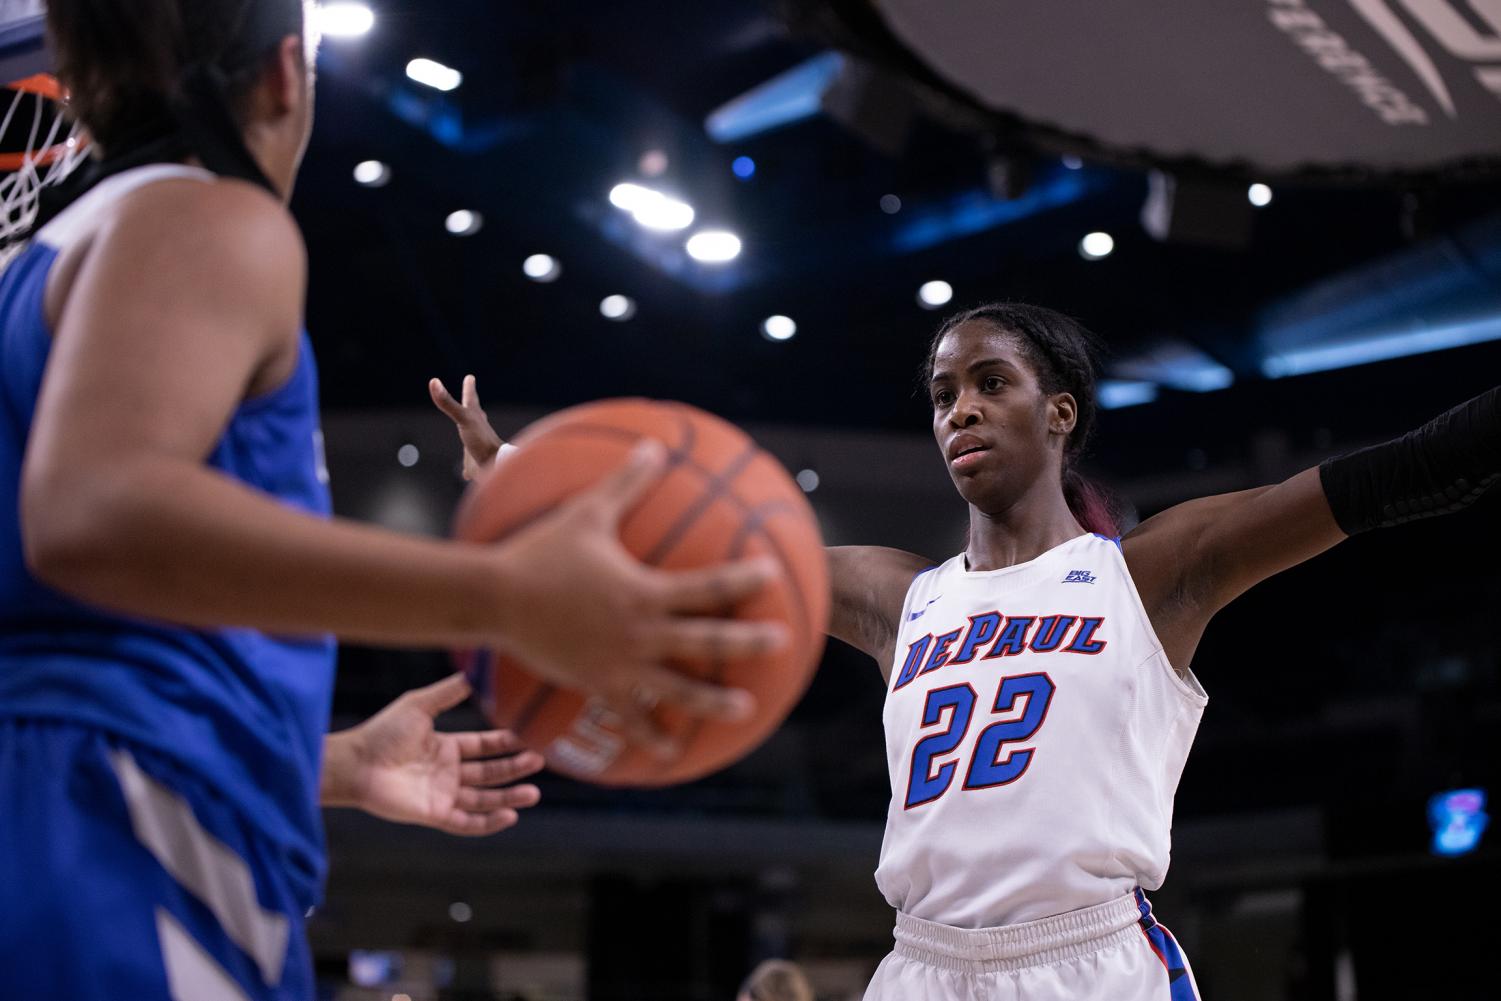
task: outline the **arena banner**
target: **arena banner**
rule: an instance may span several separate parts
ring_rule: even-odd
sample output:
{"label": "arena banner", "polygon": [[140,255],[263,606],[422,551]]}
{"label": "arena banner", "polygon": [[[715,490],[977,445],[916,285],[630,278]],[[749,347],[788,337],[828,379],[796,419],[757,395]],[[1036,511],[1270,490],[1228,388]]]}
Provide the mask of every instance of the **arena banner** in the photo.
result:
{"label": "arena banner", "polygon": [[1169,160],[1191,160],[1277,175],[1322,170],[1409,174],[1501,166],[1501,0],[1023,0],[872,0],[894,37],[935,75],[981,105],[1039,127],[1122,154]]}

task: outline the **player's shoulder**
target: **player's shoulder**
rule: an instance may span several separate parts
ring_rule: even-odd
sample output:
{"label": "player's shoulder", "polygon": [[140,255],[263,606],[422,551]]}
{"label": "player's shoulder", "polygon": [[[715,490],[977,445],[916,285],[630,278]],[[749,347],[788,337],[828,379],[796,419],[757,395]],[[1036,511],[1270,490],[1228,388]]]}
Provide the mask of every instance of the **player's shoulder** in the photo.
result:
{"label": "player's shoulder", "polygon": [[99,251],[157,261],[179,259],[190,267],[185,273],[211,269],[230,270],[251,287],[289,281],[300,285],[306,265],[306,249],[296,223],[283,203],[262,188],[236,179],[169,177],[130,190],[105,209],[93,245]]}

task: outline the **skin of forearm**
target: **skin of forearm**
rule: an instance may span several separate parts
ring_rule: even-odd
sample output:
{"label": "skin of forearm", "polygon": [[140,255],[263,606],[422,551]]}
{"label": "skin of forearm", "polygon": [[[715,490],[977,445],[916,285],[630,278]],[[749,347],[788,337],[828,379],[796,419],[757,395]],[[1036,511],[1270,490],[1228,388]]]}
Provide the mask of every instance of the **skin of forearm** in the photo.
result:
{"label": "skin of forearm", "polygon": [[325,807],[358,807],[360,802],[358,736],[354,729],[325,735],[323,747],[323,765],[320,777],[319,804]]}
{"label": "skin of forearm", "polygon": [[49,528],[27,534],[28,553],[38,577],[67,594],[123,613],[201,627],[232,624],[284,635],[335,634],[349,641],[402,646],[465,644],[490,640],[506,630],[506,592],[513,587],[492,548],[410,537],[341,520],[325,521],[293,509],[205,467],[164,456],[96,468],[34,498],[37,510],[23,510],[23,524],[39,516]]}

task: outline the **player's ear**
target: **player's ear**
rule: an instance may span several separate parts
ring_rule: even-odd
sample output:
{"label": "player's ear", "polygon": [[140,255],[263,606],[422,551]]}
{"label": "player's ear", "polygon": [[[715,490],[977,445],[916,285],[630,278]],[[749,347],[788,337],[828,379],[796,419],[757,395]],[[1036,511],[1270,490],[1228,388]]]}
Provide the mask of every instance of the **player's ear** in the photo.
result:
{"label": "player's ear", "polygon": [[271,111],[278,117],[298,110],[307,99],[307,93],[311,84],[309,64],[304,40],[296,35],[287,35],[277,46],[274,57],[268,62],[262,84]]}
{"label": "player's ear", "polygon": [[1067,437],[1077,424],[1078,412],[1077,402],[1070,392],[1062,392],[1048,397],[1048,410],[1049,432]]}

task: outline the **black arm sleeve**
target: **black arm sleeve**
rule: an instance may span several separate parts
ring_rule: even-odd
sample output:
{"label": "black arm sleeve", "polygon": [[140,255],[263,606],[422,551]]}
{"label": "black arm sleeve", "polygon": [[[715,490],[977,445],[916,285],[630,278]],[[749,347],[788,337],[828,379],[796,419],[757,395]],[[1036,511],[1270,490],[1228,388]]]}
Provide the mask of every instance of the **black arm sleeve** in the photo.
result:
{"label": "black arm sleeve", "polygon": [[1501,385],[1443,414],[1419,428],[1393,440],[1324,461],[1319,467],[1322,486],[1339,527],[1348,535],[1457,511],[1478,499],[1491,486],[1501,480]]}

